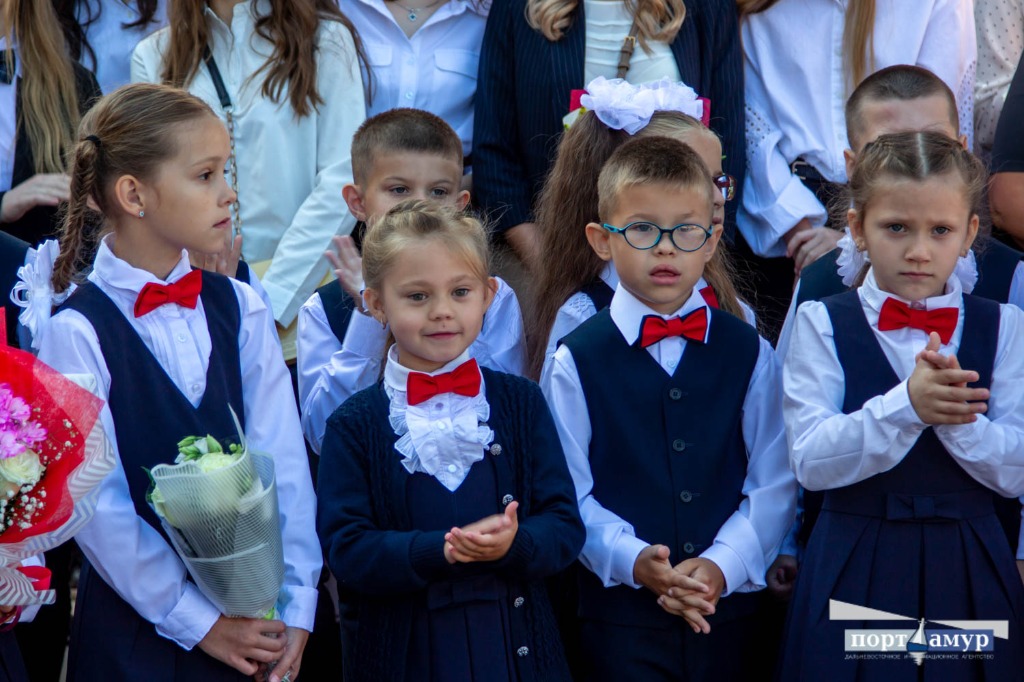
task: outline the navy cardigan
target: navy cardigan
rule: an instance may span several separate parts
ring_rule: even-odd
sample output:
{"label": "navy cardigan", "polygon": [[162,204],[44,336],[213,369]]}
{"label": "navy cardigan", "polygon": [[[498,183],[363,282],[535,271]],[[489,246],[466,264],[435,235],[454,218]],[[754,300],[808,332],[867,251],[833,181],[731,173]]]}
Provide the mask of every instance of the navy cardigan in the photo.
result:
{"label": "navy cardigan", "polygon": [[445,531],[413,530],[406,504],[405,485],[408,475],[394,446],[397,438],[388,421],[389,401],[381,385],[375,385],[354,395],[329,417],[320,461],[317,528],[330,568],[339,582],[343,611],[344,680],[405,681],[405,658],[417,595],[434,582],[491,570],[508,583],[514,642],[530,642],[516,660],[520,680],[543,682],[570,679],[543,579],[568,567],[581,551],[586,533],[579,515],[574,488],[549,409],[538,387],[525,379],[483,368],[483,373],[496,443],[502,446],[487,455],[496,467],[499,499],[495,499],[495,514],[512,499],[519,500],[519,530],[507,555],[497,562],[448,565],[443,553]]}
{"label": "navy cardigan", "polygon": [[[553,43],[528,25],[525,15],[526,0],[493,0],[483,40],[475,105],[473,166],[475,202],[487,212],[497,233],[532,219],[533,204],[545,178],[563,130],[562,118],[568,113],[571,90],[584,88],[585,24],[582,0],[568,29],[560,40]],[[686,0],[687,13],[681,29],[670,46],[683,81],[711,102],[711,127],[723,139],[724,171],[741,181],[745,173],[745,123],[742,55],[735,0]],[[732,220],[740,195],[727,205],[727,237],[731,238]]]}

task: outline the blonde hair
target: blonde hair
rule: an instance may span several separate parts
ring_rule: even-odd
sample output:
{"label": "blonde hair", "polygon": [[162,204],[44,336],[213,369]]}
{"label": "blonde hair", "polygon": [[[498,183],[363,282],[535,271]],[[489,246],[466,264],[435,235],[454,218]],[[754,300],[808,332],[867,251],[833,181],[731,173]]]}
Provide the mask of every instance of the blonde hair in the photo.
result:
{"label": "blonde hair", "polygon": [[[675,38],[686,16],[686,7],[683,0],[622,0],[631,16],[636,18],[638,25],[637,41],[645,51],[649,51],[648,42],[653,41],[669,43]],[[555,42],[561,39],[572,22],[580,0],[527,0],[526,11],[527,22],[534,29],[540,32],[550,41]]]}
{"label": "blonde hair", "polygon": [[[20,92],[20,107],[16,126],[25,129],[32,151],[35,173],[61,173],[65,171],[64,155],[71,145],[80,117],[78,96],[73,63],[68,55],[60,23],[50,0],[7,0],[3,4],[2,19],[7,31],[6,39],[8,47],[17,43],[22,62]],[[13,52],[7,51],[7,63],[8,73],[14,73]]]}
{"label": "blonde hair", "polygon": [[490,255],[486,231],[480,221],[464,212],[432,202],[411,199],[398,204],[381,217],[371,222],[362,244],[362,267],[366,288],[380,292],[389,271],[401,254],[418,247],[426,240],[436,240],[463,259],[482,281],[486,281],[490,272]]}
{"label": "blonde hair", "polygon": [[70,195],[61,230],[59,255],[54,264],[52,283],[55,292],[63,292],[82,267],[86,245],[96,236],[87,234],[87,228],[100,222],[88,203],[92,199],[103,215],[110,212],[111,202],[107,192],[112,182],[124,175],[132,175],[141,179],[151,178],[160,164],[177,153],[176,125],[207,116],[219,121],[209,106],[196,97],[182,90],[161,85],[139,83],[125,86],[102,98],[83,118],[77,142],[70,153]]}
{"label": "blonde hair", "polygon": [[873,37],[876,9],[875,0],[849,0],[845,15],[843,43],[844,70],[848,77],[847,92],[850,92],[862,82],[864,78],[875,70]]}

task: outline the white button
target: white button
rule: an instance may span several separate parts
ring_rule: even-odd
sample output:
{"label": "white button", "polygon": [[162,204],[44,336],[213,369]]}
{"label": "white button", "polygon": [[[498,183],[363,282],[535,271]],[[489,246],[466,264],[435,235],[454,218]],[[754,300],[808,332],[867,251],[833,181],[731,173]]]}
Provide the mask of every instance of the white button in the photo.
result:
{"label": "white button", "polygon": [[194,394],[198,394],[200,390],[200,385],[198,384],[193,384],[191,388]]}
{"label": "white button", "polygon": [[437,422],[436,425],[438,429],[443,431],[447,428],[445,423],[443,422]]}
{"label": "white button", "polygon": [[454,464],[450,464],[447,468],[448,472],[453,474],[457,472],[457,468]]}
{"label": "white button", "polygon": [[187,340],[187,336],[183,333],[179,333],[177,336],[177,340],[181,343],[185,343]]}
{"label": "white button", "polygon": [[443,409],[443,404],[439,403],[435,404],[435,410],[439,410]]}
{"label": "white button", "polygon": [[670,361],[666,364],[670,369],[674,369],[677,365],[677,361]]}
{"label": "white button", "polygon": [[413,92],[410,91],[405,93],[405,96],[407,100],[412,100],[414,96]]}

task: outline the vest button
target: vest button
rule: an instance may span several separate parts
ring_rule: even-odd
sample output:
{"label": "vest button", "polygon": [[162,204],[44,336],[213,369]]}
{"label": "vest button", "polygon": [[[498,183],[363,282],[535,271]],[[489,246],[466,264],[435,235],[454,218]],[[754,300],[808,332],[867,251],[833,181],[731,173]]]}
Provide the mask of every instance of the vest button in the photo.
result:
{"label": "vest button", "polygon": [[693,496],[690,491],[682,491],[679,496],[682,502],[687,503],[691,502]]}
{"label": "vest button", "polygon": [[517,649],[517,655],[520,657],[525,657],[529,654],[529,650],[528,647],[524,646]]}
{"label": "vest button", "polygon": [[688,542],[684,544],[683,549],[685,553],[690,554],[694,553],[695,549],[694,545]]}
{"label": "vest button", "polygon": [[683,452],[686,448],[686,442],[682,439],[675,439],[672,444],[672,448],[677,452]]}
{"label": "vest button", "polygon": [[510,494],[506,494],[502,499],[501,501],[503,506],[506,506],[511,503],[514,499],[512,495]]}
{"label": "vest button", "polygon": [[681,399],[683,395],[682,389],[677,388],[672,388],[669,392],[669,396],[671,400],[677,401]]}
{"label": "vest button", "polygon": [[513,604],[515,608],[519,608],[522,607],[525,602],[524,598],[520,596],[521,597],[516,597]]}

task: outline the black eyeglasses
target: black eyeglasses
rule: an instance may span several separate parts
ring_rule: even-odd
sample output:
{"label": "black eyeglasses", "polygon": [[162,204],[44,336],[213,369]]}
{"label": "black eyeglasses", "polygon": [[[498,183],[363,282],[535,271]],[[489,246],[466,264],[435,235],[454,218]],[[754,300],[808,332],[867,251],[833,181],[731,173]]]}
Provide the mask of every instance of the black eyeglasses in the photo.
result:
{"label": "black eyeglasses", "polygon": [[716,187],[721,193],[725,201],[731,201],[735,195],[736,183],[735,178],[727,174],[723,174],[713,178],[713,181]]}
{"label": "black eyeglasses", "polygon": [[653,223],[645,221],[628,223],[623,229],[607,224],[603,224],[604,228],[615,234],[622,234],[626,242],[633,248],[640,250],[648,250],[657,246],[660,242],[663,235],[668,234],[672,244],[678,249],[685,252],[693,252],[701,249],[706,242],[711,237],[713,228],[694,224],[680,224],[670,228],[663,228]]}

